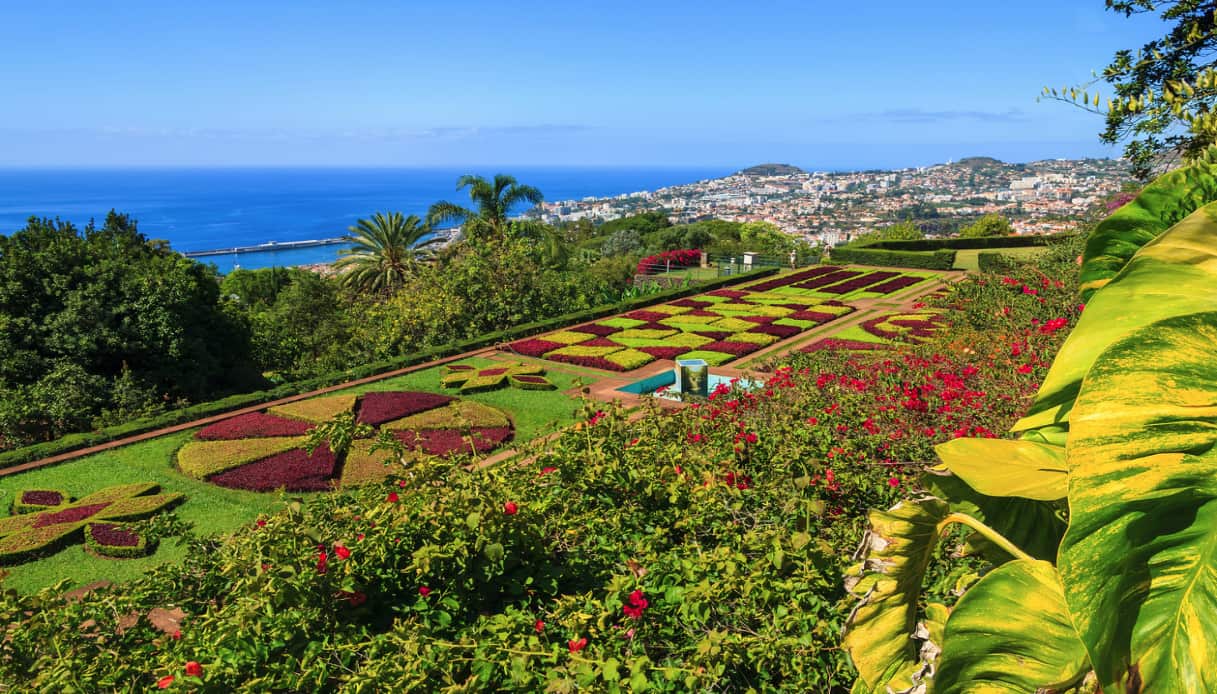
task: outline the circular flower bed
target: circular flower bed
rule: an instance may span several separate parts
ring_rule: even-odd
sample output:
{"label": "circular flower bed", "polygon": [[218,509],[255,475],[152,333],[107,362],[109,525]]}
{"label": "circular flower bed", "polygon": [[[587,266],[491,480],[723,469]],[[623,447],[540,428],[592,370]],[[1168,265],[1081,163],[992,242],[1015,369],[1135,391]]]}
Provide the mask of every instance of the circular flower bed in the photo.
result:
{"label": "circular flower bed", "polygon": [[347,452],[337,456],[323,445],[310,454],[303,448],[311,428],[344,412],[353,412],[359,422],[390,432],[413,455],[449,456],[460,453],[488,453],[513,437],[514,429],[509,417],[493,407],[428,392],[395,391],[366,394],[357,398],[349,395],[328,396],[276,407],[267,411],[237,416],[201,429],[177,453],[177,466],[184,474],[224,487],[262,492],[283,489],[293,492],[327,491],[336,488],[383,481],[393,469],[384,463],[388,453],[372,450],[371,439],[356,440]]}

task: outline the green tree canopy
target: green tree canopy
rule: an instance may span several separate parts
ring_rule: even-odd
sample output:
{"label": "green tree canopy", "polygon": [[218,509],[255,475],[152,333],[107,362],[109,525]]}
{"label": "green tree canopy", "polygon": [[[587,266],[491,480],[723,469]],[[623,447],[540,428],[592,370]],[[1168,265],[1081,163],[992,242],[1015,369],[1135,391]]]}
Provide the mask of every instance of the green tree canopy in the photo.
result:
{"label": "green tree canopy", "polygon": [[1013,229],[1008,219],[998,214],[989,214],[982,217],[975,222],[961,229],[960,236],[964,238],[975,238],[988,237],[1009,236],[1013,234]]}
{"label": "green tree canopy", "polygon": [[515,177],[497,173],[492,181],[472,174],[458,178],[457,190],[467,189],[473,207],[464,207],[448,201],[437,202],[431,206],[428,215],[428,223],[436,227],[451,223],[460,224],[465,237],[470,240],[505,239],[511,230],[508,217],[513,207],[526,202],[536,206],[544,200],[540,190],[532,186],[519,184]]}
{"label": "green tree canopy", "polygon": [[403,286],[407,278],[417,273],[419,261],[427,256],[442,239],[431,235],[431,227],[420,220],[416,215],[404,216],[399,212],[377,213],[370,219],[360,219],[346,237],[354,247],[342,250],[334,267],[340,274],[344,285],[360,291],[379,293],[389,293]]}
{"label": "green tree canopy", "polygon": [[919,227],[910,221],[902,221],[883,228],[879,230],[879,235],[882,240],[918,240],[924,238],[924,235]]}
{"label": "green tree canopy", "polygon": [[[1181,159],[1192,160],[1217,141],[1217,113],[1212,109],[1217,101],[1217,65],[1213,57],[1217,48],[1217,4],[1210,0],[1106,0],[1107,9],[1129,16],[1156,13],[1169,25],[1165,34],[1148,42],[1135,53],[1130,49],[1119,50],[1097,78],[1086,85],[1043,90],[1049,98],[1065,101],[1105,116],[1105,127],[1099,138],[1110,145],[1125,141],[1125,155],[1131,162],[1136,176],[1144,180],[1174,165]],[[1097,84],[1101,79],[1111,86],[1115,94],[1104,103]]]}
{"label": "green tree canopy", "polygon": [[31,218],[25,228],[10,236],[0,236],[0,440],[0,447],[58,435],[89,426],[92,419],[122,399],[130,406],[132,393],[145,393],[143,405],[185,398],[195,401],[250,383],[248,334],[241,322],[223,308],[214,271],[169,249],[165,243],[146,239],[129,217],[111,212],[99,229],[91,223],[81,231],[65,221]]}

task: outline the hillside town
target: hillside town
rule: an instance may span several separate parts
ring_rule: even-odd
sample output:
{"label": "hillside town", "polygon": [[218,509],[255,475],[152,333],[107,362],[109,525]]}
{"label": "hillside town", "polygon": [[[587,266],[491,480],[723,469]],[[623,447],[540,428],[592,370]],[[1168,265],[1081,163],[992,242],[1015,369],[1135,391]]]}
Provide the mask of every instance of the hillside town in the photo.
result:
{"label": "hillside town", "polygon": [[932,166],[887,171],[809,172],[782,163],[755,166],[726,177],[612,197],[542,203],[531,214],[546,222],[557,223],[588,219],[599,222],[652,210],[666,211],[674,224],[714,218],[732,221],[764,221],[814,242],[829,245],[841,244],[856,236],[904,219],[913,219],[928,233],[947,233],[979,215],[998,213],[1010,218],[1017,234],[1041,234],[1065,231],[1132,181],[1126,162],[1117,159],[1049,160],[1010,165],[984,156]]}

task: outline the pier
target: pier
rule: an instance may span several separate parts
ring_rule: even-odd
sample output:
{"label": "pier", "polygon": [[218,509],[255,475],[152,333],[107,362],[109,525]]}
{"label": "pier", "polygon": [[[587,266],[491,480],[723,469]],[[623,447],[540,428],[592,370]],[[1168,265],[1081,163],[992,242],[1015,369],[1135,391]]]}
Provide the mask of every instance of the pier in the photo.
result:
{"label": "pier", "polygon": [[276,242],[272,241],[257,245],[241,246],[221,249],[182,252],[183,256],[192,258],[222,255],[297,249],[324,246],[345,244],[349,243],[344,237],[326,239]]}

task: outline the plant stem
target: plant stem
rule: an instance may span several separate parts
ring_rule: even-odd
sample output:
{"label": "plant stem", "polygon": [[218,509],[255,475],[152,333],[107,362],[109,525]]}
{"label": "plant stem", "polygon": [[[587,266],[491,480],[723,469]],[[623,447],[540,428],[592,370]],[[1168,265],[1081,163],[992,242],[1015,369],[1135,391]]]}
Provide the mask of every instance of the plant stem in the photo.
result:
{"label": "plant stem", "polygon": [[951,523],[960,523],[974,530],[1017,559],[1034,561],[1034,557],[1030,556],[996,531],[982,522],[968,515],[960,513],[950,513],[939,525],[939,536],[946,526]]}

